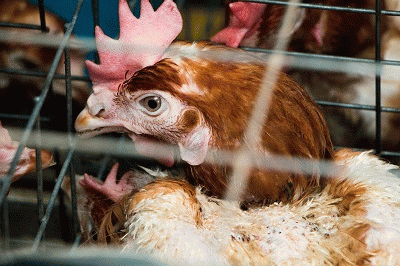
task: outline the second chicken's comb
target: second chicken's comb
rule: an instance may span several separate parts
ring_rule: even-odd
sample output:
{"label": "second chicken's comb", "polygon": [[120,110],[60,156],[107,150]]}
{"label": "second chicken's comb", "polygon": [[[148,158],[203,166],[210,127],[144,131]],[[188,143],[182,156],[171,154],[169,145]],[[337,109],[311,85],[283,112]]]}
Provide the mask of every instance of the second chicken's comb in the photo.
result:
{"label": "second chicken's comb", "polygon": [[148,0],[141,0],[141,5],[140,18],[136,18],[132,13],[126,1],[127,0],[119,0],[119,12],[120,34],[119,39],[115,40],[105,35],[98,25],[95,30],[97,50],[99,54],[100,64],[89,61],[85,61],[89,74],[94,86],[94,91],[96,91],[96,85],[100,85],[100,88],[106,88],[112,90],[117,90],[117,84],[125,79],[127,73],[132,74],[137,71],[158,61],[167,48],[178,35],[182,29],[182,17],[175,3],[171,0],[165,0],[155,12]]}
{"label": "second chicken's comb", "polygon": [[238,47],[243,38],[253,30],[257,24],[261,17],[266,7],[266,4],[259,3],[239,2],[236,2],[229,4],[229,6],[231,13],[231,20],[229,26],[222,30],[214,36],[211,40],[217,43],[223,43],[228,46],[233,47]]}

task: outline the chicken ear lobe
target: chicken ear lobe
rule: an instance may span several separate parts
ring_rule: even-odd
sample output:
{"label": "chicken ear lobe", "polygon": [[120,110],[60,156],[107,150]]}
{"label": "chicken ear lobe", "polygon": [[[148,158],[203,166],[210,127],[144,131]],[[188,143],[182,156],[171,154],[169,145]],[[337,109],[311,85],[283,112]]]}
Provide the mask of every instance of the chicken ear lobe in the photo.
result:
{"label": "chicken ear lobe", "polygon": [[179,143],[179,147],[181,159],[191,165],[198,165],[204,162],[208,149],[211,134],[209,128],[205,126],[200,126],[190,133],[183,143]]}

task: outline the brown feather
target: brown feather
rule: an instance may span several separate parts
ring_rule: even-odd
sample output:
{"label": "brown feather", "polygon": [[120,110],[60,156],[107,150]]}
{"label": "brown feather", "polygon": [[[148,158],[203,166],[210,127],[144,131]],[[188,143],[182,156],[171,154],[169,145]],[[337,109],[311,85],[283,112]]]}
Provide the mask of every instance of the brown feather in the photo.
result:
{"label": "brown feather", "polygon": [[185,181],[169,179],[167,180],[157,180],[146,185],[143,189],[136,191],[124,196],[122,199],[113,205],[109,209],[102,219],[99,228],[99,233],[98,242],[109,245],[116,245],[121,243],[124,234],[123,230],[125,227],[126,218],[132,216],[136,205],[145,200],[154,199],[162,195],[173,193],[181,189],[183,193],[189,196],[189,202],[192,207],[196,209],[196,214],[195,221],[198,226],[202,226],[201,209],[200,204],[196,197],[196,191],[194,187]]}

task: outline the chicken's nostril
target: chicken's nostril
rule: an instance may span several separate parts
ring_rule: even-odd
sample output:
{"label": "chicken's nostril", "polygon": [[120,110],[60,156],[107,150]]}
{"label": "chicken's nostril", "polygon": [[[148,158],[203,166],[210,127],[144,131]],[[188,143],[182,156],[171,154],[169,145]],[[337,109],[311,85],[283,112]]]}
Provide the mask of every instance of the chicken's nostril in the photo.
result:
{"label": "chicken's nostril", "polygon": [[93,116],[100,117],[102,117],[103,116],[105,112],[105,108],[103,104],[101,103],[97,103],[99,104],[96,104],[92,106],[88,106],[89,113]]}
{"label": "chicken's nostril", "polygon": [[100,109],[102,110],[99,110],[97,114],[94,116],[98,117],[102,117],[104,115],[105,111],[105,109]]}

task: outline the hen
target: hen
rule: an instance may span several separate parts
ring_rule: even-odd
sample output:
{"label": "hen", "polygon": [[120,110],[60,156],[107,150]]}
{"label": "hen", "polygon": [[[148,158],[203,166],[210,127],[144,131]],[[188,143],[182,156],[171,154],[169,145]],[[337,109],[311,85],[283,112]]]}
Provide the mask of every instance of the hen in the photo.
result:
{"label": "hen", "polygon": [[[289,33],[291,40],[288,50],[298,52],[375,59],[374,49],[375,41],[375,16],[359,12],[354,12],[301,8],[296,15],[297,21]],[[286,71],[311,93],[314,99],[325,101],[374,106],[376,102],[375,95],[375,74],[370,71],[360,72],[366,66],[362,65],[356,67],[341,65],[333,70],[329,70],[329,62],[322,61],[317,67],[315,62],[310,64],[310,69],[297,68],[288,64]],[[263,48],[272,48],[277,39],[277,31],[281,22],[284,7],[279,5],[242,2],[230,3],[230,16],[229,25],[212,38],[213,42],[222,43],[236,48],[238,45]],[[323,106],[323,110],[329,126],[333,143],[338,146],[370,148],[375,147],[375,112],[361,110]],[[399,71],[398,65],[383,65],[381,75],[381,105],[385,107],[399,107],[398,100],[400,96],[398,75]],[[394,16],[381,16],[381,26],[382,60],[398,60],[397,47],[399,43],[398,18]],[[391,113],[382,113],[382,148],[397,151],[400,144],[398,130],[399,114]],[[325,1],[310,1],[306,3],[330,5],[334,7],[346,7],[364,9],[375,9],[375,1],[359,0],[349,1],[327,0]],[[381,1],[383,9],[398,10],[398,1]],[[345,73],[341,71],[346,68],[354,72]],[[327,69],[322,71],[318,68]]]}
{"label": "hen", "polygon": [[[167,13],[174,4],[167,0],[154,14],[151,6],[147,1],[143,1],[142,14],[139,20],[133,17],[123,0],[120,4],[121,35],[118,41],[108,40],[97,27],[96,35],[101,64],[86,63],[94,85],[94,93],[89,97],[87,105],[76,120],[75,127],[82,136],[92,136],[107,132],[123,132],[129,135],[136,144],[138,151],[147,152],[147,142],[155,140],[179,146],[180,158],[184,161],[187,177],[193,184],[205,186],[210,195],[222,197],[227,187],[227,180],[231,170],[230,166],[205,163],[205,155],[214,156],[213,149],[236,150],[242,145],[243,135],[266,69],[263,63],[251,63],[254,59],[253,55],[234,49],[200,43],[174,43],[164,50],[180,31],[182,22],[178,11]],[[328,130],[320,110],[304,90],[285,74],[279,73],[276,85],[273,90],[271,105],[258,147],[254,153],[262,155],[275,154],[316,159],[331,159],[333,152]],[[260,169],[253,169],[243,200],[247,203],[271,203],[276,201],[293,202],[320,188],[325,182],[316,171],[312,174],[302,173],[301,165],[297,165],[297,173],[285,173]],[[224,53],[226,58],[239,59],[234,61],[218,61],[205,57],[211,53],[215,55]],[[169,154],[163,158],[163,162],[169,165],[174,164],[174,154]],[[156,16],[161,15],[166,14],[165,23],[161,24]],[[125,47],[129,41],[136,44],[131,49]],[[156,30],[164,35],[153,35]],[[142,50],[150,46],[149,52]],[[153,47],[149,44],[158,44]]]}
{"label": "hen", "polygon": [[[75,126],[82,136],[90,137],[109,132],[122,132],[128,134],[135,143],[139,152],[152,155],[171,166],[175,158],[173,153],[157,154],[149,149],[156,148],[150,144],[156,140],[178,145],[180,158],[184,161],[188,180],[157,180],[146,185],[130,185],[125,175],[118,184],[115,180],[115,167],[103,185],[94,181],[93,177],[85,176],[79,183],[83,190],[107,198],[112,203],[92,217],[99,233],[98,242],[113,244],[127,252],[141,252],[153,255],[168,263],[199,264],[263,264],[270,265],[329,264],[396,263],[400,233],[398,221],[398,180],[388,171],[396,168],[367,153],[356,153],[346,150],[334,152],[323,116],[316,105],[303,89],[287,76],[281,73],[273,90],[271,103],[258,148],[254,153],[261,158],[275,154],[313,159],[317,160],[332,159],[337,170],[334,176],[320,176],[318,169],[305,173],[301,161],[297,161],[294,173],[253,168],[249,183],[241,201],[252,205],[246,212],[239,203],[216,199],[225,193],[231,168],[223,164],[210,164],[205,160],[210,157],[219,160],[215,149],[237,151],[243,144],[244,133],[265,69],[263,62],[255,63],[251,54],[229,48],[204,44],[170,43],[180,31],[182,22],[177,8],[171,0],[166,0],[155,13],[148,1],[142,1],[141,18],[137,19],[133,17],[126,2],[121,0],[119,9],[121,32],[119,41],[109,39],[97,27],[96,36],[100,59],[100,66],[88,61],[87,66],[94,85],[86,107],[77,118]],[[221,53],[236,61],[222,60]]]}

